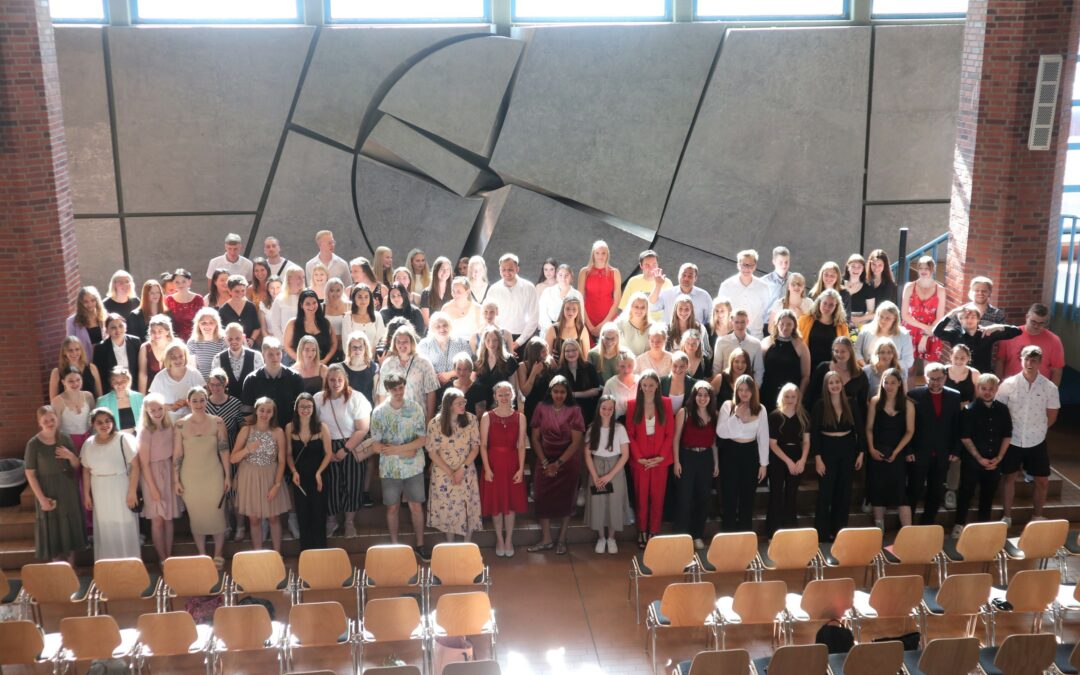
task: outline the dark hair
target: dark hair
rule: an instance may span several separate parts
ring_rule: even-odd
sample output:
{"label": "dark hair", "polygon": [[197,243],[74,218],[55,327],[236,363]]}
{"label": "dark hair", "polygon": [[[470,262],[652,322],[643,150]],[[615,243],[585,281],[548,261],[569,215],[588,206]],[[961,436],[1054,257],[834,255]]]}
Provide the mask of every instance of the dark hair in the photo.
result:
{"label": "dark hair", "polygon": [[[391,308],[395,311],[408,311],[411,305],[411,297],[409,289],[405,285],[398,282],[394,282],[389,287],[385,306]],[[391,294],[396,289],[403,300],[403,306],[399,309],[393,305]]]}
{"label": "dark hair", "polygon": [[[599,450],[600,437],[603,425],[601,417],[599,413],[601,405],[606,401],[610,401],[616,405],[616,400],[614,396],[610,395],[602,395],[598,400],[596,406],[596,413],[593,420],[588,429],[588,438],[587,443],[589,448],[593,450]],[[610,423],[606,449],[612,450],[615,433],[615,428],[617,424],[616,417],[614,411]]]}
{"label": "dark hair", "polygon": [[403,386],[406,384],[406,380],[404,376],[394,373],[388,373],[383,379],[383,387],[387,392],[399,386]]}
{"label": "dark hair", "polygon": [[[313,409],[311,417],[309,421],[309,431],[313,436],[318,434],[321,426],[318,407],[315,403],[314,398],[310,393],[304,392],[298,395],[294,403],[293,414],[293,419],[298,421],[299,417],[298,407],[301,401],[308,401],[312,403]],[[294,435],[299,436],[299,425],[294,427]]]}
{"label": "dark hair", "polygon": [[463,428],[469,426],[469,416],[467,412],[460,415],[455,420],[452,414],[452,406],[455,400],[460,399],[465,399],[465,395],[461,390],[454,387],[449,387],[443,393],[440,406],[440,410],[437,416],[440,430],[444,436],[451,436],[453,433],[453,423],[456,422],[458,427]]}
{"label": "dark hair", "polygon": [[119,314],[114,312],[112,312],[107,314],[104,324],[107,331],[110,328],[112,323],[116,321],[120,321],[127,323],[125,318]]}
{"label": "dark hair", "polygon": [[[898,411],[903,412],[904,410],[906,399],[904,380],[900,370],[896,368],[888,368],[882,373],[879,384],[877,395],[879,399],[874,409],[879,413],[885,412],[886,403],[886,395],[883,386],[882,386],[886,378],[891,376],[897,378],[899,386],[894,403]],[[904,420],[906,432],[906,415]]]}
{"label": "dark hair", "polygon": [[219,301],[218,294],[216,287],[216,281],[221,275],[229,276],[229,270],[222,268],[216,268],[208,281],[208,291],[207,296],[209,303],[212,307],[216,307]]}
{"label": "dark hair", "polygon": [[896,285],[892,274],[890,261],[887,253],[882,249],[875,249],[867,256],[866,275],[867,280],[872,284],[873,280],[873,275],[870,263],[874,260],[881,260],[884,264],[881,276],[880,286]]}
{"label": "dark hair", "polygon": [[192,279],[192,274],[183,268],[177,268],[173,273],[173,278],[181,276],[188,279]]}
{"label": "dark hair", "polygon": [[[430,271],[431,280],[427,289],[427,308],[432,312],[441,310],[443,306],[451,295],[451,288],[454,275],[452,264],[446,257],[440,256],[434,262]],[[445,266],[450,269],[451,273],[450,278],[446,280],[445,285],[441,285],[438,277],[440,269]]]}
{"label": "dark hair", "polygon": [[298,294],[297,299],[297,309],[296,320],[294,324],[292,340],[292,348],[295,350],[299,343],[300,339],[307,335],[305,324],[305,317],[303,307],[304,301],[308,298],[316,299],[315,322],[321,334],[324,334],[331,330],[329,322],[325,317],[323,306],[319,301],[316,291],[309,289],[305,289]]}
{"label": "dark hair", "polygon": [[570,406],[576,406],[577,402],[573,395],[573,390],[567,378],[562,375],[556,375],[548,382],[547,391],[543,402],[550,405],[554,403],[550,392],[557,386],[561,386],[565,388],[567,393],[566,399],[563,405]]}
{"label": "dark hair", "polygon": [[[684,402],[684,406],[687,410],[686,421],[696,427],[701,428],[712,427],[716,424],[717,411],[715,394],[709,382],[702,380],[694,383],[692,387],[688,402]],[[705,414],[703,417],[697,403],[696,396],[698,390],[704,390],[708,392],[709,396],[709,401],[706,407]]]}
{"label": "dark hair", "polygon": [[635,402],[635,409],[633,419],[633,424],[638,424],[642,422],[644,418],[644,414],[645,396],[640,384],[646,377],[655,380],[656,387],[653,399],[657,423],[662,425],[666,422],[660,380],[658,373],[652,369],[646,369],[641,374],[639,379]]}
{"label": "dark hair", "polygon": [[560,265],[557,260],[552,257],[548,257],[542,263],[538,279],[537,280],[537,284],[545,282],[544,267],[549,264],[553,266],[557,272]]}
{"label": "dark hair", "polygon": [[369,299],[367,307],[367,316],[370,322],[376,321],[374,305],[375,307],[374,296],[370,287],[364,283],[358,283],[354,285],[350,294],[351,312],[353,316],[357,316],[357,304],[355,300],[356,294],[360,291],[366,291],[369,295]]}

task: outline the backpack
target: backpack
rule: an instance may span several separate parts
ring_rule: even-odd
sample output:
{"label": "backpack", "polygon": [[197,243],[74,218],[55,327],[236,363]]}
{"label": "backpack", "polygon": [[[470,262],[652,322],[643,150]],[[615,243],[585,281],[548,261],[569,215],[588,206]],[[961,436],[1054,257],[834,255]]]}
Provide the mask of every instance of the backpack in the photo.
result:
{"label": "backpack", "polygon": [[821,627],[817,632],[815,638],[815,643],[820,644],[824,644],[827,648],[829,654],[844,653],[849,652],[854,645],[854,639],[852,631],[838,622],[839,621],[832,620]]}
{"label": "backpack", "polygon": [[191,615],[196,624],[212,624],[214,613],[217,608],[223,605],[225,599],[220,595],[214,596],[198,596],[190,597],[185,600],[185,611]]}

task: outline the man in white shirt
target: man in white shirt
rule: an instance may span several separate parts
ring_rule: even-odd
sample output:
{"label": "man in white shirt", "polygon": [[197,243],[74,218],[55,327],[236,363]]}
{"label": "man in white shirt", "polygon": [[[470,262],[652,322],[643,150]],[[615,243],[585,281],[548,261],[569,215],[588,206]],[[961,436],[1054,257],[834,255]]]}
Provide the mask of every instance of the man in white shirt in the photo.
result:
{"label": "man in white shirt", "polygon": [[999,465],[1004,479],[1003,502],[1003,520],[1010,524],[1015,485],[1022,469],[1034,478],[1033,506],[1033,520],[1043,520],[1042,512],[1047,494],[1050,471],[1050,464],[1046,441],[1047,429],[1055,423],[1060,407],[1058,389],[1051,380],[1040,373],[1042,349],[1035,345],[1028,345],[1021,350],[1022,371],[1001,382],[996,398],[1008,407],[1013,427],[1010,445]]}
{"label": "man in white shirt", "polygon": [[538,299],[534,284],[518,276],[519,268],[519,259],[513,253],[506,253],[499,258],[500,280],[489,287],[485,300],[494,303],[500,308],[498,313],[501,327],[509,331],[513,338],[513,344],[508,347],[518,352],[537,331],[539,310]]}
{"label": "man in white shirt", "polygon": [[767,313],[775,302],[781,298],[786,288],[790,266],[790,252],[785,246],[778,246],[773,249],[772,256],[773,271],[761,278],[770,288],[771,294],[766,307],[766,314],[762,323],[767,326],[769,317]]}
{"label": "man in white shirt", "polygon": [[330,278],[337,278],[344,283],[351,279],[349,265],[345,260],[334,253],[336,243],[333,233],[328,230],[321,230],[316,235],[315,240],[319,250],[318,254],[306,263],[305,268],[306,278],[310,284],[313,270],[316,264],[320,263],[327,268]]}
{"label": "man in white shirt", "polygon": [[[224,331],[227,348],[214,356],[211,365],[213,369],[220,368],[226,372],[228,393],[239,399],[242,395],[243,383],[247,375],[265,366],[264,360],[260,352],[247,346],[247,339],[242,325],[234,322],[227,325]],[[245,413],[250,414],[251,410],[245,410]]]}
{"label": "man in white shirt", "polygon": [[762,381],[764,369],[761,348],[761,341],[747,332],[749,324],[749,316],[747,311],[743,309],[736,309],[732,316],[732,332],[718,338],[715,343],[712,373],[714,377],[726,367],[731,352],[738,348],[742,348],[749,357],[754,379],[759,386]]}
{"label": "man in white shirt", "polygon": [[225,251],[223,255],[214,258],[209,262],[206,274],[208,280],[212,278],[216,269],[226,269],[230,275],[242,275],[250,282],[252,278],[253,269],[252,262],[240,254],[242,239],[238,234],[229,233],[224,241]]}
{"label": "man in white shirt", "polygon": [[687,262],[680,266],[679,273],[679,285],[661,291],[665,279],[661,271],[657,270],[655,279],[661,279],[660,283],[654,282],[654,287],[649,297],[650,309],[654,312],[658,311],[663,313],[663,322],[670,323],[676,300],[681,295],[686,295],[690,297],[694,307],[696,320],[701,324],[708,325],[712,306],[712,298],[705,290],[695,286],[698,275],[698,269],[695,264]]}
{"label": "man in white shirt", "polygon": [[[648,295],[653,292],[654,288],[659,286],[661,292],[672,287],[670,279],[665,278],[659,265],[658,256],[654,250],[645,250],[639,256],[639,267],[642,273],[630,277],[623,290],[619,305],[620,310],[625,311],[630,298],[635,292],[642,292]],[[650,312],[650,319],[659,320],[663,316],[660,311]]]}
{"label": "man in white shirt", "polygon": [[273,236],[267,236],[264,241],[264,257],[271,271],[271,275],[278,276],[284,281],[285,270],[290,267],[294,267],[298,269],[302,269],[295,263],[282,256],[279,240]]}
{"label": "man in white shirt", "polygon": [[754,276],[757,265],[758,255],[754,249],[739,251],[738,256],[739,273],[727,279],[720,285],[717,297],[727,298],[732,304],[734,310],[745,309],[749,317],[749,331],[754,337],[761,338],[763,334],[763,327],[772,297],[772,290],[767,283]]}

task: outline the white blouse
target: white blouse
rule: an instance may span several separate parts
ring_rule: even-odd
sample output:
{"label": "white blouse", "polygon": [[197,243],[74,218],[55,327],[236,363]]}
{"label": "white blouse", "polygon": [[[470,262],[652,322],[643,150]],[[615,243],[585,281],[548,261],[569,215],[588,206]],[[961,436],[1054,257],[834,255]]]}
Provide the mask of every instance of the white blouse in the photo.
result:
{"label": "white blouse", "polygon": [[756,438],[759,455],[759,464],[765,467],[769,462],[769,434],[768,417],[764,407],[762,406],[757,416],[749,422],[744,422],[735,415],[732,401],[725,401],[719,410],[716,432],[721,439],[735,439]]}

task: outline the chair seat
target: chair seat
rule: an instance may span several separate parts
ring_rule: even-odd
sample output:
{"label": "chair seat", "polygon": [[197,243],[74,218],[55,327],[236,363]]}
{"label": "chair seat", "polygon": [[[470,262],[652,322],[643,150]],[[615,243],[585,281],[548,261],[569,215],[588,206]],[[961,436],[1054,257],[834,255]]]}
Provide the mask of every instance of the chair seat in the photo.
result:
{"label": "chair seat", "polygon": [[1068,533],[1065,544],[1065,548],[1071,555],[1080,555],[1080,531],[1073,530]]}
{"label": "chair seat", "polygon": [[737,624],[741,623],[741,617],[733,611],[734,596],[726,596],[718,599],[716,606],[720,619],[721,623],[732,624]]}
{"label": "chair seat", "polygon": [[[127,657],[132,654],[139,641],[139,633],[137,629],[120,629],[120,636],[121,640],[120,645],[116,647],[113,652],[113,658],[119,658]],[[69,659],[74,661],[77,659]],[[57,637],[60,637],[58,633]]]}
{"label": "chair seat", "polygon": [[9,592],[7,595],[0,599],[0,604],[9,604],[15,601],[22,587],[22,583],[21,579],[11,579],[9,582]]}
{"label": "chair seat", "polygon": [[[436,576],[432,574],[429,579],[431,586],[439,586],[444,583]],[[474,578],[472,582],[474,584],[479,584],[483,582],[484,578],[483,572]],[[639,561],[639,565],[643,570],[644,574],[644,567]],[[648,573],[651,574],[651,571]]]}
{"label": "chair seat", "polygon": [[819,550],[823,559],[824,559],[826,565],[836,567],[834,566],[839,566],[839,560],[832,555],[831,552],[832,542],[823,542],[819,544]]}
{"label": "chair seat", "polygon": [[922,675],[922,671],[917,668],[923,652],[922,650],[904,651],[903,662],[908,675]]}
{"label": "chair seat", "polygon": [[[197,636],[195,641],[188,649],[188,654],[194,654],[202,652],[206,650],[213,635],[211,625],[199,623],[195,625],[196,633]],[[154,655],[151,649],[145,642],[140,642],[140,652],[142,656],[153,657]],[[165,658],[171,658],[167,655]]]}
{"label": "chair seat", "polygon": [[1068,585],[1064,584],[1059,586],[1058,595],[1056,599],[1057,604],[1066,610],[1080,610],[1080,603],[1074,597],[1076,586],[1073,584]]}
{"label": "chair seat", "polygon": [[938,589],[926,587],[923,592],[923,602],[927,610],[931,613],[937,615],[943,615],[945,612],[944,608],[937,602],[936,598]]}
{"label": "chair seat", "polygon": [[810,617],[801,607],[802,595],[798,593],[787,593],[785,601],[786,610],[794,621],[809,621]]}
{"label": "chair seat", "polygon": [[657,600],[650,603],[650,611],[656,618],[658,624],[664,626],[670,625],[670,619],[661,612],[661,600]]}
{"label": "chair seat", "polygon": [[853,608],[858,615],[867,618],[877,618],[877,611],[870,605],[870,593],[864,591],[856,590],[854,594]]}
{"label": "chair seat", "polygon": [[835,653],[829,654],[828,659],[830,673],[833,675],[843,675],[843,667],[848,655],[847,653],[842,652],[840,653]]}
{"label": "chair seat", "polygon": [[634,554],[634,559],[636,562],[640,574],[646,576],[652,575],[652,570],[644,564],[644,551],[640,551]]}
{"label": "chair seat", "polygon": [[1071,665],[1070,660],[1071,655],[1076,646],[1076,643],[1062,643],[1057,645],[1055,656],[1055,666],[1063,675],[1076,675],[1079,671]]}
{"label": "chair seat", "polygon": [[943,550],[944,555],[952,562],[963,562],[964,558],[962,554],[960,554],[956,547],[957,541],[959,541],[955,539],[948,538],[944,541]]}
{"label": "chair seat", "polygon": [[1019,537],[1007,539],[1004,548],[1004,550],[1008,558],[1015,560],[1021,560],[1025,558],[1025,554],[1019,547]]}
{"label": "chair seat", "polygon": [[[684,660],[686,661],[679,662],[676,667],[676,671],[677,675],[689,675],[692,663],[692,660]],[[758,672],[764,673],[763,669]]]}
{"label": "chair seat", "polygon": [[985,647],[979,649],[979,664],[986,675],[1004,675],[1004,673],[993,664],[999,649],[998,647]]}
{"label": "chair seat", "polygon": [[706,557],[702,557],[698,555],[695,555],[695,560],[698,566],[706,572],[712,573],[716,571],[716,567],[710,563]]}

